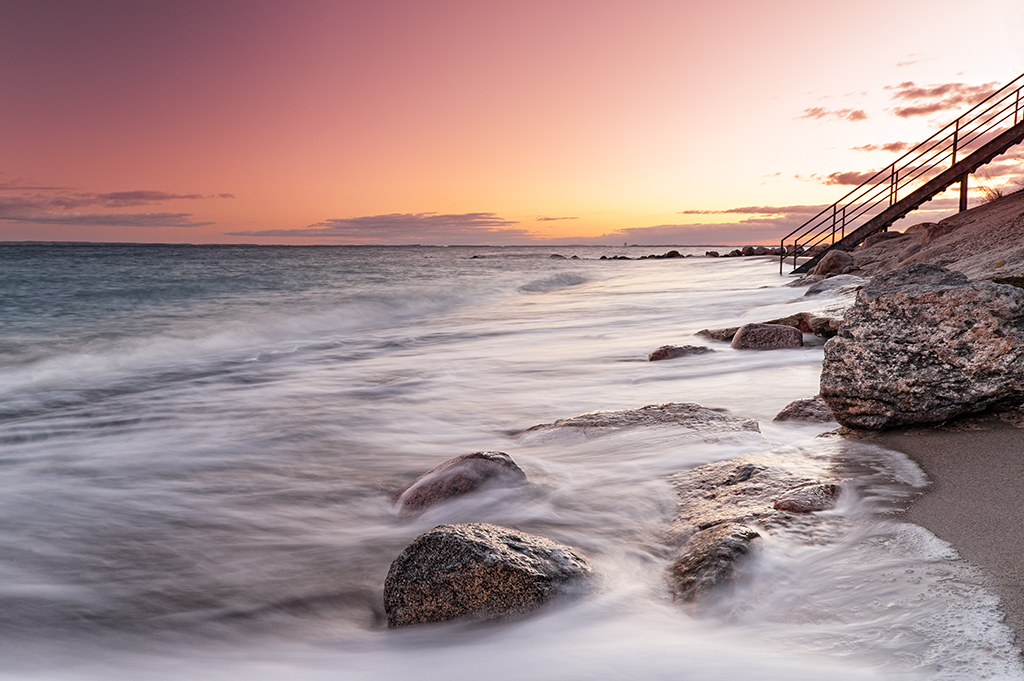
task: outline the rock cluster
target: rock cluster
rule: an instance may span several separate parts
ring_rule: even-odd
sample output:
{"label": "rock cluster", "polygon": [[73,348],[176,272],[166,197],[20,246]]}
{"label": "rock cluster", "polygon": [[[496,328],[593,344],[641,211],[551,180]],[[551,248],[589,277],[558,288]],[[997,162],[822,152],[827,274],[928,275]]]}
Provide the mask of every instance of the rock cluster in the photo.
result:
{"label": "rock cluster", "polygon": [[1024,290],[996,283],[969,280],[965,275],[933,265],[914,264],[879,275],[860,290],[837,335],[826,343],[820,391],[840,424],[853,428],[872,429],[940,422],[951,417],[1024,403]]}
{"label": "rock cluster", "polygon": [[446,621],[463,618],[493,619],[525,614],[556,597],[569,594],[583,587],[592,570],[587,560],[574,549],[557,544],[545,538],[485,523],[464,523],[438,526],[418,537],[392,563],[384,585],[384,603],[389,627]]}
{"label": "rock cluster", "polygon": [[417,515],[432,505],[486,487],[510,487],[525,484],[527,480],[526,475],[507,453],[493,451],[482,451],[462,455],[447,461],[424,474],[396,493],[394,502],[402,515]]}

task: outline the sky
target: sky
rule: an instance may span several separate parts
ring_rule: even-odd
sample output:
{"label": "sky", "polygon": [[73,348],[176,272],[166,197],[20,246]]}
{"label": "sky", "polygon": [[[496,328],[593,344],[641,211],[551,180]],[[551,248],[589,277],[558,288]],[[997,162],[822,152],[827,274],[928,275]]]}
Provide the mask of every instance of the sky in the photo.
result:
{"label": "sky", "polygon": [[[884,167],[991,91],[1024,73],[1024,4],[1019,0],[864,0],[853,4],[814,0],[629,0],[411,0],[321,1],[0,0],[0,241],[60,241],[293,244],[769,244],[848,191],[865,172]],[[1017,146],[973,180],[975,203],[985,187],[1009,192],[1024,187],[1024,150]],[[932,202],[932,216],[955,210],[954,198]]]}

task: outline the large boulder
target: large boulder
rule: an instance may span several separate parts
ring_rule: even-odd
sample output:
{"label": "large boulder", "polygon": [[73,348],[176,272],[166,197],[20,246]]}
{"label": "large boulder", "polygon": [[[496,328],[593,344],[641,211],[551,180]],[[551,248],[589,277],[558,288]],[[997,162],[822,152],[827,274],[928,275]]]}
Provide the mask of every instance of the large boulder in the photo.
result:
{"label": "large boulder", "polygon": [[726,328],[714,329],[703,329],[695,333],[695,335],[700,335],[713,340],[726,341],[731,341],[740,327],[724,327]]}
{"label": "large boulder", "polygon": [[878,276],[858,292],[854,306],[848,312],[837,336],[826,342],[820,392],[840,424],[853,428],[874,429],[939,422],[956,416],[1024,403],[1024,290],[1005,285],[969,280],[965,275],[933,265],[912,264]]}
{"label": "large boulder", "polygon": [[527,479],[525,474],[507,453],[494,451],[482,451],[462,455],[445,462],[424,474],[395,494],[395,503],[401,515],[415,515],[424,511],[433,504],[466,494],[485,487],[511,487],[525,484]]}
{"label": "large boulder", "polygon": [[747,324],[739,328],[732,340],[731,347],[738,349],[774,349],[799,347],[803,345],[803,337],[801,331],[795,327],[778,324]]}
{"label": "large boulder", "polygon": [[737,564],[749,552],[751,543],[761,535],[756,530],[740,523],[723,523],[695,533],[674,559],[672,569],[674,597],[685,602],[693,601],[705,593],[735,581]]}
{"label": "large boulder", "polygon": [[485,523],[464,523],[439,526],[418,537],[392,563],[384,585],[384,603],[389,627],[447,621],[462,618],[495,619],[525,614],[558,596],[565,596],[582,589],[592,571],[587,559],[574,549],[557,544],[548,539]]}

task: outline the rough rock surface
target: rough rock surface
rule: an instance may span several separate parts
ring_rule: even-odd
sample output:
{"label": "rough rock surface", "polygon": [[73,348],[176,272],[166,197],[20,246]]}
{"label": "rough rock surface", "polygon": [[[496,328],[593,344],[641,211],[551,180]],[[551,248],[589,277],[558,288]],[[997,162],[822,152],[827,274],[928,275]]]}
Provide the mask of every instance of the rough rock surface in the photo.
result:
{"label": "rough rock surface", "polygon": [[685,356],[704,354],[714,352],[714,349],[704,346],[695,346],[691,345],[681,346],[665,345],[658,348],[649,355],[649,361],[656,361],[672,359]]}
{"label": "rough rock surface", "polygon": [[736,349],[774,349],[800,347],[804,344],[802,334],[798,329],[791,326],[772,324],[747,324],[739,328],[732,340],[731,346]]}
{"label": "rough rock surface", "polygon": [[834,417],[827,403],[819,396],[794,401],[787,405],[773,420],[778,421],[797,420],[817,422],[826,422],[833,421]]}
{"label": "rough rock surface", "polygon": [[812,271],[812,274],[827,275],[833,273],[837,274],[842,273],[845,269],[853,264],[854,260],[852,255],[843,251],[834,250],[827,253],[817,264]]}
{"label": "rough rock surface", "polygon": [[484,487],[510,487],[526,484],[527,476],[507,453],[494,451],[482,451],[462,455],[445,462],[424,474],[395,494],[395,504],[402,515],[417,515],[435,503],[463,495]]}
{"label": "rough rock surface", "polygon": [[820,391],[839,423],[850,428],[873,429],[938,422],[957,416],[1003,406],[1015,406],[1024,401],[1024,290],[1005,285],[968,280],[964,275],[932,265],[917,264],[879,275],[860,291],[837,336],[826,342]]}
{"label": "rough rock surface", "polygon": [[775,509],[799,513],[807,513],[831,509],[836,505],[840,492],[840,487],[832,483],[814,483],[792,489],[780,496],[773,505]]}
{"label": "rough rock surface", "polygon": [[666,403],[655,405],[648,405],[638,409],[611,411],[596,411],[547,424],[541,424],[527,429],[524,433],[564,428],[580,429],[585,432],[589,430],[618,429],[629,427],[667,424],[681,426],[695,431],[730,432],[750,431],[760,432],[756,420],[731,417],[694,403]]}
{"label": "rough rock surface", "polygon": [[852,299],[804,312],[801,312],[785,317],[764,322],[766,324],[791,326],[804,333],[812,333],[820,337],[829,338],[837,334],[846,312],[853,303]]}
{"label": "rough rock surface", "polygon": [[[704,465],[669,477],[679,499],[676,516],[668,530],[667,543],[677,549],[672,568],[672,587],[676,597],[685,600],[699,600],[707,591],[731,581],[750,543],[759,534],[800,522],[814,522],[806,515],[810,508],[794,511],[776,506],[778,501],[815,485],[836,486],[834,501],[840,480],[823,465],[817,469],[803,456],[793,457],[775,451],[760,455],[745,455],[729,460]],[[802,497],[814,497],[805,490]]]}
{"label": "rough rock surface", "polygon": [[694,335],[701,335],[713,340],[727,341],[731,341],[740,327],[726,327],[728,328],[714,329],[704,329],[699,331]]}
{"label": "rough rock surface", "polygon": [[384,603],[389,627],[453,620],[465,617],[493,619],[525,614],[557,596],[570,594],[584,585],[592,570],[586,558],[574,549],[554,543],[548,539],[485,523],[465,523],[439,526],[418,537],[392,563],[384,585]]}
{"label": "rough rock surface", "polygon": [[843,293],[852,292],[867,282],[865,278],[850,274],[839,274],[811,284],[808,288],[804,295],[809,296],[817,295],[826,291],[832,291],[836,293]]}
{"label": "rough rock surface", "polygon": [[672,566],[672,574],[674,582],[674,598],[688,602],[713,589],[726,585],[734,580],[738,561],[748,553],[751,543],[761,535],[751,527],[738,523],[724,523],[696,532],[676,557]]}

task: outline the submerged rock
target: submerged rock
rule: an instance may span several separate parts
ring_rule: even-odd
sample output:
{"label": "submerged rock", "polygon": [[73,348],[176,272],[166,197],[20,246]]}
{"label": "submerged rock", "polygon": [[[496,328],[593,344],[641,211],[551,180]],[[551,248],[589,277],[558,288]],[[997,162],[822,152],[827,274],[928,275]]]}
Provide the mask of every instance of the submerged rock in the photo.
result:
{"label": "submerged rock", "polygon": [[677,514],[667,533],[667,543],[677,551],[671,570],[672,590],[676,597],[686,601],[699,600],[714,590],[733,581],[751,542],[759,536],[801,522],[813,522],[806,514],[831,508],[839,494],[839,479],[824,469],[817,471],[804,459],[790,458],[776,451],[762,455],[746,455],[730,460],[703,465],[668,478],[678,494]]}
{"label": "submerged rock", "polygon": [[424,474],[398,492],[395,497],[395,503],[402,515],[415,515],[421,513],[433,504],[466,494],[485,487],[510,487],[526,484],[527,478],[525,474],[507,453],[493,451],[482,451],[462,455],[445,462]]}
{"label": "submerged rock", "polygon": [[672,359],[685,356],[704,354],[714,352],[714,349],[704,346],[695,346],[691,345],[683,346],[664,345],[658,348],[649,355],[649,361],[656,361]]}
{"label": "submerged rock", "polygon": [[395,559],[391,566],[384,585],[384,603],[389,627],[447,621],[462,618],[494,619],[526,614],[558,596],[565,596],[581,589],[592,571],[587,559],[577,551],[545,538],[486,523],[464,523],[439,526],[420,536]]}
{"label": "submerged rock", "polygon": [[795,488],[786,492],[777,499],[773,505],[774,509],[800,513],[807,513],[831,509],[836,505],[840,492],[840,486],[830,483],[814,483]]}
{"label": "submerged rock", "polygon": [[726,341],[731,341],[740,327],[726,327],[728,328],[712,329],[704,329],[699,331],[694,334],[704,336],[713,340]]}
{"label": "submerged rock", "polygon": [[773,420],[776,421],[799,420],[817,422],[826,422],[833,421],[834,417],[828,405],[820,395],[794,401],[787,405]]}
{"label": "submerged rock", "polygon": [[972,281],[962,274],[933,265],[909,265],[878,276],[860,290],[837,335],[826,343],[820,391],[839,423],[850,428],[880,429],[913,424],[933,423],[994,408],[1015,406],[1024,402],[1024,290],[988,282]]}
{"label": "submerged rock", "polygon": [[695,533],[675,558],[672,568],[674,583],[674,597],[685,602],[693,601],[705,592],[725,585],[733,581],[739,560],[748,553],[751,543],[761,535],[752,528],[739,523],[724,523]]}
{"label": "submerged rock", "polygon": [[756,420],[731,417],[693,403],[666,403],[655,405],[648,405],[638,409],[611,411],[596,411],[547,424],[541,424],[527,429],[524,433],[557,429],[573,428],[585,431],[599,429],[617,429],[629,427],[660,425],[676,425],[698,431],[729,432],[747,431],[760,432]]}
{"label": "submerged rock", "polygon": [[731,346],[736,349],[774,349],[799,347],[803,345],[803,336],[799,329],[790,326],[774,324],[747,324],[739,328],[732,340]]}

